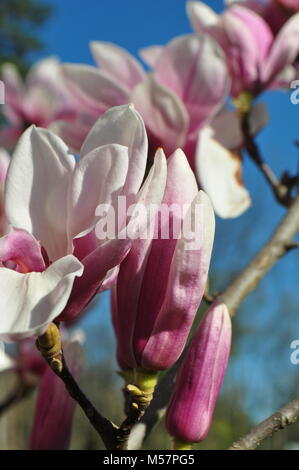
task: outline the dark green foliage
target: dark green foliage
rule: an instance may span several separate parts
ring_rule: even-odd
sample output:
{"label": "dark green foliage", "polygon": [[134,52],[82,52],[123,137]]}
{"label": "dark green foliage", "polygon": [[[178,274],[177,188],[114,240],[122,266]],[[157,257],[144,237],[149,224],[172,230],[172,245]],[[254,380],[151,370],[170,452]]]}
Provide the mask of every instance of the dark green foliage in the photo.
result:
{"label": "dark green foliage", "polygon": [[17,65],[21,73],[25,73],[29,65],[29,53],[43,50],[43,44],[36,35],[36,31],[48,18],[52,11],[52,7],[38,0],[0,0],[0,66],[5,62],[12,62]]}

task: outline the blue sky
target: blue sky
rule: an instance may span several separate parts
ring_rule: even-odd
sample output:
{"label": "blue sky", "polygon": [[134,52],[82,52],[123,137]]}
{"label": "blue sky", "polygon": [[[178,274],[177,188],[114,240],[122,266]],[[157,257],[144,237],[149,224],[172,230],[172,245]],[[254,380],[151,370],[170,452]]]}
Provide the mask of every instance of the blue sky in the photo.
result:
{"label": "blue sky", "polygon": [[[139,49],[152,44],[163,44],[178,35],[190,33],[191,29],[185,13],[185,0],[162,0],[158,1],[120,0],[48,0],[56,8],[53,17],[42,30],[41,36],[47,46],[43,55],[57,55],[63,62],[93,63],[89,48],[89,40],[101,40],[114,42],[128,49],[132,54],[137,55]],[[294,252],[281,261],[265,279],[255,294],[249,297],[239,314],[241,326],[249,332],[243,339],[238,360],[233,362],[227,379],[242,380],[244,384],[250,388],[250,396],[247,401],[248,408],[254,416],[260,418],[266,416],[273,406],[284,404],[284,391],[274,403],[264,399],[277,384],[277,377],[273,377],[272,370],[274,364],[286,374],[286,389],[294,374],[298,374],[298,367],[290,365],[289,357],[290,353],[289,344],[294,339],[299,339],[299,324],[295,314],[297,308],[292,306],[292,313],[283,311],[287,300],[295,305],[299,305],[299,272],[298,253]],[[261,176],[251,162],[246,158],[244,164],[244,179],[252,194],[253,204],[251,209],[239,219],[222,221],[218,219],[216,237],[212,265],[212,269],[226,273],[227,269],[238,270],[245,265],[267,239],[285,211],[273,201],[272,195]],[[257,138],[266,159],[279,175],[284,169],[297,170],[299,159],[299,149],[292,144],[298,138],[299,106],[291,105],[288,92],[276,92],[263,95],[261,99],[267,104],[271,118],[269,125]],[[99,308],[83,323],[87,326],[99,322],[105,326],[108,322],[108,299],[106,294],[101,302],[101,317],[98,312]],[[222,2],[216,0],[206,2],[220,12]],[[223,276],[215,288],[225,287],[229,279]],[[280,356],[273,352],[278,337]],[[278,332],[283,329],[287,329],[285,338]],[[280,327],[282,320],[285,328]]]}

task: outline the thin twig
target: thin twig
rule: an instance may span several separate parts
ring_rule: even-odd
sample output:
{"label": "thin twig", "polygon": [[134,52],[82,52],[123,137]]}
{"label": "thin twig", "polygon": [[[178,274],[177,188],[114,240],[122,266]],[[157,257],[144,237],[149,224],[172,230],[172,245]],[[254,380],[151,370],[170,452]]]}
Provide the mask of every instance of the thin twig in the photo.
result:
{"label": "thin twig", "polygon": [[115,445],[115,440],[116,432],[118,428],[113,423],[103,416],[99,412],[85,395],[73,377],[66,364],[64,357],[62,355],[62,361],[63,367],[61,372],[57,374],[61,379],[64,383],[70,395],[79,405],[94,428],[102,439],[107,449],[111,450],[116,448]]}
{"label": "thin twig", "polygon": [[271,168],[265,162],[262,157],[258,147],[251,133],[250,126],[250,112],[244,112],[241,117],[241,127],[243,135],[244,146],[247,151],[249,156],[259,169],[269,184],[276,199],[282,206],[288,207],[292,201],[291,191],[298,183],[298,177],[291,177],[285,173],[279,181]]}
{"label": "thin twig", "polygon": [[253,428],[249,433],[245,435],[240,439],[231,445],[228,450],[254,450],[260,445],[262,441],[269,437],[274,433],[296,422],[299,417],[299,399],[295,399],[295,400],[289,403],[265,420]]}
{"label": "thin twig", "polygon": [[268,242],[245,268],[231,283],[220,296],[229,309],[231,315],[233,316],[243,299],[251,292],[270,269],[282,256],[288,252],[293,244],[293,238],[299,230],[299,195],[297,195]]}

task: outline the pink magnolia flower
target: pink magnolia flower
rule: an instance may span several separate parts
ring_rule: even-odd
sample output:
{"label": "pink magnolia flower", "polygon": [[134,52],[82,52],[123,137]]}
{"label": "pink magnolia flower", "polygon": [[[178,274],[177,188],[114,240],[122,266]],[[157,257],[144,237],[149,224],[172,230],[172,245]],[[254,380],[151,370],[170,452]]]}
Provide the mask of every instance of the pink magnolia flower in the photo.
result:
{"label": "pink magnolia flower", "polygon": [[216,43],[207,36],[186,35],[174,39],[162,49],[150,48],[142,53],[153,66],[153,72],[147,75],[146,79],[137,85],[132,92],[131,98],[143,117],[146,125],[154,141],[162,146],[168,154],[180,147],[184,150],[192,167],[194,162],[194,152],[197,139],[198,131],[211,121],[222,106],[229,90],[230,83],[225,63],[221,52]]}
{"label": "pink magnolia flower", "polygon": [[[77,163],[62,140],[48,130],[32,127],[25,131],[13,155],[7,177],[5,197],[5,209],[12,231],[0,240],[0,284],[6,294],[1,296],[0,309],[2,313],[0,321],[0,339],[12,341],[43,333],[51,321],[60,316],[60,320],[69,320],[78,315],[100,289],[107,274],[111,275],[111,269],[119,265],[130,249],[133,240],[125,234],[129,222],[123,213],[116,235],[111,238],[98,239],[95,234],[97,221],[96,210],[100,203],[117,209],[117,196],[122,195],[131,203],[141,201],[146,205],[152,202],[160,203],[163,194],[166,176],[166,163],[162,155],[158,156],[141,190],[139,191],[144,176],[147,154],[147,137],[142,119],[132,106],[124,106],[109,110],[99,119],[91,130],[81,149],[80,159]],[[140,221],[133,211],[132,216],[132,230]],[[77,276],[81,276],[79,282],[73,282]]]}
{"label": "pink magnolia flower", "polygon": [[173,392],[166,414],[166,427],[169,434],[178,440],[191,443],[201,441],[206,438],[210,428],[214,410],[224,377],[227,366],[230,351],[231,339],[231,321],[226,305],[217,302],[212,305],[202,320],[193,338],[178,374]]}
{"label": "pink magnolia flower", "polygon": [[226,5],[230,6],[234,4],[239,4],[252,10],[259,14],[263,19],[267,22],[274,34],[277,34],[284,23],[288,20],[291,15],[291,12],[282,7],[278,0],[226,0]]}
{"label": "pink magnolia flower", "polygon": [[[214,235],[214,216],[212,207],[206,194],[202,191],[198,192],[197,183],[184,153],[178,149],[167,161],[167,182],[160,213],[156,217],[156,221],[147,237],[136,240],[130,252],[121,265],[113,296],[113,320],[117,341],[117,355],[120,366],[124,369],[140,367],[151,370],[163,370],[171,366],[179,357],[183,349],[195,315],[201,301],[206,283]],[[198,243],[191,245],[190,232],[186,233],[186,225],[193,220],[195,231],[192,235]],[[183,179],[184,185],[180,184]]]}
{"label": "pink magnolia flower", "polygon": [[[40,382],[36,406],[34,421],[30,441],[30,450],[64,450],[68,449],[71,435],[72,423],[76,402],[71,398],[62,381],[48,366]],[[70,370],[76,381],[79,381],[82,372],[83,366],[82,354],[80,344],[76,341],[71,341],[64,343],[64,354]]]}
{"label": "pink magnolia flower", "polygon": [[143,51],[143,56],[154,68],[154,72],[146,74],[136,59],[123,49],[110,43],[94,42],[90,46],[99,69],[85,65],[65,64],[62,68],[68,89],[80,112],[76,127],[64,122],[53,124],[55,131],[72,145],[77,146],[92,122],[109,107],[131,101],[141,113],[150,136],[150,148],[155,149],[161,145],[167,153],[172,153],[177,147],[190,148],[194,150],[197,130],[212,118],[224,101],[229,85],[226,67],[216,44],[208,38],[192,36],[177,37],[164,48],[156,46]]}
{"label": "pink magnolia flower", "polygon": [[270,28],[263,18],[251,10],[239,5],[234,5],[219,16],[204,3],[191,1],[187,3],[188,13],[192,24],[196,31],[209,33],[219,44],[225,53],[232,80],[232,96],[238,97],[241,92],[248,91],[255,96],[267,88],[287,86],[294,76],[295,71],[292,66],[299,52],[299,14],[292,16],[283,26],[275,38]]}
{"label": "pink magnolia flower", "polygon": [[30,124],[34,124],[40,127],[48,127],[50,123],[58,119],[72,120],[77,116],[67,97],[62,80],[59,63],[55,58],[49,58],[37,62],[30,70],[26,78],[26,83],[23,82],[15,66],[9,63],[2,65],[2,77],[5,87],[5,103],[3,110],[5,116],[8,122],[7,126],[0,132],[0,142],[4,147],[13,148],[22,133]]}

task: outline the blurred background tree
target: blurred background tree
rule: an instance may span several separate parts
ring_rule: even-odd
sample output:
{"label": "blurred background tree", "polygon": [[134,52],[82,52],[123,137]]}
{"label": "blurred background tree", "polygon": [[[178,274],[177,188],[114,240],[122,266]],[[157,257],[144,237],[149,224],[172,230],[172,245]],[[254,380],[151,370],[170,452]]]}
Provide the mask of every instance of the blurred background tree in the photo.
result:
{"label": "blurred background tree", "polygon": [[37,36],[36,32],[49,18],[53,11],[53,7],[38,0],[1,0],[0,5],[0,66],[7,61],[16,64],[22,74],[25,74],[30,64],[30,53],[39,52],[44,48],[44,44]]}

